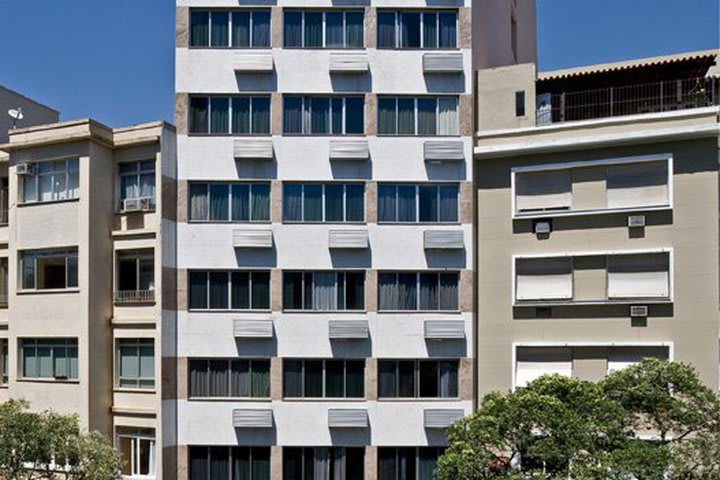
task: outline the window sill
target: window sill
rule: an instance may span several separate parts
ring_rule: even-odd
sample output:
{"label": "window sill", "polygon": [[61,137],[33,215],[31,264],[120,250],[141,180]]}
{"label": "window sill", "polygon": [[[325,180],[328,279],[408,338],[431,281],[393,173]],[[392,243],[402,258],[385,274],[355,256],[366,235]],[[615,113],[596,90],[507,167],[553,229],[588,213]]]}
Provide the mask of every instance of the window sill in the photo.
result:
{"label": "window sill", "polygon": [[378,221],[376,225],[383,226],[439,226],[462,226],[463,224],[459,222],[402,222],[382,221]]}
{"label": "window sill", "polygon": [[267,226],[272,224],[271,220],[251,221],[245,221],[239,220],[235,221],[213,220],[188,220],[187,224],[200,225],[251,225],[253,226],[258,225],[263,225]]}
{"label": "window sill", "polygon": [[451,402],[463,401],[459,396],[457,397],[435,397],[431,398],[413,397],[378,397],[377,401],[380,403],[401,403],[405,402],[416,403],[426,402],[430,403]]}
{"label": "window sill", "polygon": [[270,45],[266,46],[189,46],[188,49],[193,50],[201,50],[199,51],[207,50],[234,51],[241,50],[264,51],[271,51],[272,47]]}
{"label": "window sill", "polygon": [[432,314],[460,314],[463,312],[459,310],[378,310],[378,314]]}
{"label": "window sill", "polygon": [[77,379],[68,379],[64,380],[49,378],[18,378],[16,382],[23,383],[33,383],[56,384],[64,384],[79,385],[81,380]]}
{"label": "window sill", "polygon": [[8,384],[0,384],[0,390],[6,390],[10,387],[9,386]]}
{"label": "window sill", "polygon": [[457,47],[437,47],[433,48],[427,47],[376,47],[377,50],[382,51],[397,51],[420,52],[441,52],[445,51],[454,52],[458,52],[462,50],[462,49],[456,46]]}
{"label": "window sill", "polygon": [[331,403],[335,402],[346,403],[363,403],[367,402],[367,398],[334,398],[312,397],[283,397],[282,400],[284,402],[297,403],[312,402]]}
{"label": "window sill", "polygon": [[66,288],[64,289],[49,289],[27,290],[19,290],[15,293],[18,295],[24,295],[45,294],[51,294],[74,293],[79,293],[81,289],[77,288]]}
{"label": "window sill", "polygon": [[157,302],[154,300],[150,301],[137,301],[133,302],[121,301],[114,301],[113,303],[115,307],[133,307],[154,306]]}
{"label": "window sill", "polygon": [[606,209],[584,210],[579,210],[575,211],[569,210],[555,210],[541,211],[523,214],[521,213],[513,213],[512,220],[540,219],[549,218],[572,217],[586,216],[605,215],[662,211],[672,211],[673,207],[669,205],[663,205],[661,206],[635,207],[629,208]]}
{"label": "window sill", "polygon": [[272,399],[268,397],[255,397],[257,398],[249,397],[188,397],[188,401],[193,402],[211,402],[215,403],[230,402],[239,402],[246,403],[259,402],[268,403],[272,402]]}
{"label": "window sill", "polygon": [[307,310],[287,309],[283,309],[281,313],[290,314],[315,314],[352,315],[359,315],[366,314],[368,310]]}
{"label": "window sill", "polygon": [[194,309],[188,308],[188,313],[216,313],[214,314],[221,313],[235,314],[239,313],[258,314],[268,314],[272,313],[272,309]]}
{"label": "window sill", "polygon": [[348,221],[344,222],[336,221],[287,221],[283,220],[282,225],[326,225],[337,226],[346,225],[359,226],[363,226],[367,225],[367,221]]}
{"label": "window sill", "polygon": [[153,395],[157,393],[157,390],[154,388],[143,388],[121,387],[114,387],[113,390],[114,393],[129,393],[144,394]]}
{"label": "window sill", "polygon": [[150,208],[152,209],[148,209],[142,210],[143,209],[133,210],[117,210],[115,213],[118,215],[125,215],[146,214],[151,214],[156,213],[157,209],[155,208]]}
{"label": "window sill", "polygon": [[410,134],[384,134],[378,133],[375,137],[382,138],[404,138],[427,139],[434,139],[438,138],[449,139],[461,139],[464,137],[459,134],[447,135],[432,135]]}
{"label": "window sill", "polygon": [[675,300],[668,298],[635,298],[604,300],[574,301],[570,300],[564,301],[560,300],[536,301],[514,301],[512,306],[520,308],[527,307],[569,306],[601,306],[620,305],[643,304],[671,304]]}
{"label": "window sill", "polygon": [[223,137],[231,138],[240,137],[267,138],[271,138],[274,136],[270,133],[261,133],[257,134],[251,133],[224,133],[202,132],[193,132],[186,134],[190,137],[197,137],[201,138],[206,137],[210,138]]}
{"label": "window sill", "polygon": [[56,204],[66,203],[79,202],[80,198],[74,198],[72,199],[62,199],[46,201],[28,202],[18,202],[16,206],[22,208],[25,207],[38,206]]}
{"label": "window sill", "polygon": [[282,136],[288,138],[336,138],[359,137],[364,137],[369,136],[364,133],[355,133],[333,134],[325,133],[317,134],[291,133],[283,132]]}

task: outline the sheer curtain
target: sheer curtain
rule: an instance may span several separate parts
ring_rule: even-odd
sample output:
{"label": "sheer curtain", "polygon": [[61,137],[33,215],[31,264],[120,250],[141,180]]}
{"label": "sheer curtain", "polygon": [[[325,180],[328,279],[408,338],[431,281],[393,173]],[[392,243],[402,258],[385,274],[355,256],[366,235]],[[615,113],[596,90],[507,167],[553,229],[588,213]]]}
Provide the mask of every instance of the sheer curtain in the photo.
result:
{"label": "sheer curtain", "polygon": [[397,222],[413,222],[417,221],[416,210],[416,194],[414,185],[398,185],[398,207]]}
{"label": "sheer curtain", "polygon": [[228,388],[229,384],[228,379],[228,362],[225,360],[211,360],[209,363],[209,397],[224,397],[228,396]]}
{"label": "sheer curtain", "polygon": [[323,12],[304,11],[304,47],[318,48],[323,46]]}
{"label": "sheer curtain", "polygon": [[232,480],[253,480],[253,476],[251,476],[250,454],[250,448],[246,447],[233,447],[231,448],[233,463],[233,473]]}
{"label": "sheer curtain", "polygon": [[190,473],[190,478],[207,479],[209,474],[208,465],[207,447],[190,447],[189,450],[190,463],[189,467]]}
{"label": "sheer curtain", "polygon": [[326,18],[325,30],[326,28],[326,47],[331,48],[341,48],[345,46],[344,35],[343,18],[344,14],[341,12],[328,12],[325,14]]}
{"label": "sheer curtain", "polygon": [[343,222],[344,220],[343,196],[344,190],[344,185],[340,184],[327,184],[325,187],[325,221],[330,222]]}
{"label": "sheer curtain", "polygon": [[236,97],[232,99],[232,133],[248,134],[251,132],[250,125],[250,97]]}
{"label": "sheer curtain", "polygon": [[207,186],[206,184],[190,184],[190,220],[207,220],[209,210]]}
{"label": "sheer curtain", "polygon": [[191,309],[207,309],[207,273],[203,272],[189,272],[190,306]]}
{"label": "sheer curtain", "polygon": [[380,98],[378,101],[379,116],[378,121],[378,133],[382,135],[392,135],[397,134],[397,122],[396,99],[392,98]]}
{"label": "sheer curtain", "polygon": [[232,397],[251,397],[251,383],[250,362],[246,360],[232,360],[231,365],[230,384]]}
{"label": "sheer curtain", "polygon": [[229,473],[229,462],[228,447],[209,447],[210,453],[210,473],[209,480],[227,480]]}
{"label": "sheer curtain", "polygon": [[283,128],[285,134],[299,134],[303,133],[303,113],[302,109],[303,101],[302,97],[284,97]]}
{"label": "sheer curtain", "polygon": [[247,47],[251,46],[250,41],[250,12],[232,12],[232,46],[237,47]]}
{"label": "sheer curtain", "polygon": [[284,19],[284,47],[302,47],[302,12],[296,11],[285,11],[283,15]]}
{"label": "sheer curtain", "polygon": [[318,447],[314,449],[314,473],[313,480],[330,480],[330,453],[328,448],[322,447]]}
{"label": "sheer curtain", "polygon": [[454,136],[459,134],[458,101],[458,99],[454,97],[440,97],[438,100],[438,127],[437,134],[443,136]]}
{"label": "sheer curtain", "polygon": [[283,196],[284,220],[287,221],[302,221],[302,185],[298,184],[284,184]]}
{"label": "sheer curtain", "polygon": [[191,23],[190,42],[191,46],[195,46],[199,47],[208,46],[209,34],[209,13],[202,11],[191,11]]}
{"label": "sheer curtain", "polygon": [[378,277],[379,303],[379,310],[397,310],[399,305],[399,290],[397,280],[397,275],[392,273],[380,273]]}
{"label": "sheer curtain", "polygon": [[420,310],[438,310],[438,275],[434,273],[424,273],[420,275]]}
{"label": "sheer curtain", "polygon": [[254,221],[270,221],[270,190],[269,185],[261,185],[257,184],[252,186],[252,212],[251,219]]}
{"label": "sheer curtain", "polygon": [[414,12],[400,13],[401,44],[402,48],[420,48],[421,26],[421,14]]}
{"label": "sheer curtain", "polygon": [[229,44],[228,28],[229,18],[229,14],[225,12],[216,11],[211,13],[211,46],[218,47],[227,47]]}
{"label": "sheer curtain", "polygon": [[311,100],[311,132],[314,134],[326,134],[330,133],[330,120],[329,116],[330,110],[330,99],[326,97],[313,97]]}
{"label": "sheer curtain", "polygon": [[252,480],[270,480],[270,447],[254,447],[252,450],[252,473],[253,477]]}
{"label": "sheer curtain", "polygon": [[419,460],[418,465],[419,467],[417,479],[420,480],[436,480],[437,452],[435,448],[429,447],[421,447],[419,450]]}
{"label": "sheer curtain", "polygon": [[251,394],[253,397],[266,398],[270,397],[269,363],[269,361],[252,361],[252,377]]}
{"label": "sheer curtain", "polygon": [[322,210],[323,210],[322,200],[323,188],[321,184],[305,184],[303,187],[303,220],[306,222],[319,222],[323,220]]}
{"label": "sheer curtain", "polygon": [[436,135],[437,127],[436,102],[434,98],[418,98],[418,135],[427,135],[432,136]]}
{"label": "sheer curtain", "polygon": [[439,220],[443,222],[458,222],[458,197],[459,191],[458,186],[454,185],[440,186],[440,216]]}
{"label": "sheer curtain", "polygon": [[228,309],[228,272],[209,272],[209,308],[214,309]]}
{"label": "sheer curtain", "polygon": [[252,97],[252,106],[251,129],[253,135],[266,135],[270,133],[270,99],[267,97]]}
{"label": "sheer curtain", "polygon": [[400,310],[417,310],[417,279],[415,273],[404,273],[398,274]]}
{"label": "sheer curtain", "polygon": [[210,111],[211,122],[210,120],[211,133],[229,133],[229,98],[225,97],[213,97],[210,101]]}
{"label": "sheer curtain", "polygon": [[270,297],[270,272],[252,272],[252,300],[251,309],[269,309]]}
{"label": "sheer curtain", "polygon": [[458,366],[456,362],[451,362],[447,361],[445,362],[440,362],[439,367],[439,385],[440,389],[439,393],[439,397],[446,398],[453,398],[458,396]]}
{"label": "sheer curtain", "polygon": [[212,184],[209,186],[210,204],[210,219],[213,220],[227,221],[229,218],[229,186],[226,184]]}
{"label": "sheer curtain", "polygon": [[121,199],[134,199],[140,197],[140,189],[138,183],[138,178],[133,175],[121,175],[120,178],[121,195]]}
{"label": "sheer curtain", "polygon": [[378,27],[377,40],[378,48],[396,48],[396,31],[395,12],[381,12],[383,11],[377,13],[377,21]]}
{"label": "sheer curtain", "polygon": [[189,125],[190,133],[208,133],[208,97],[194,97],[190,99],[190,112]]}
{"label": "sheer curtain", "polygon": [[423,48],[437,48],[438,44],[437,39],[438,34],[437,23],[437,13],[428,12],[423,14]]}
{"label": "sheer curtain", "polygon": [[283,386],[284,395],[288,397],[302,397],[302,365],[301,361],[293,360],[283,360],[283,366],[284,388]]}
{"label": "sheer curtain", "polygon": [[397,100],[398,106],[398,129],[397,134],[402,135],[413,135],[416,133],[415,128],[415,100],[411,98],[400,98]]}
{"label": "sheer curtain", "polygon": [[252,41],[252,46],[256,48],[266,48],[270,47],[270,22],[271,24],[270,12],[264,11],[254,11],[252,19],[253,24]]}
{"label": "sheer curtain", "polygon": [[361,12],[346,12],[345,16],[346,28],[346,47],[351,48],[364,48],[364,14]]}
{"label": "sheer curtain", "polygon": [[379,397],[384,397],[391,398],[397,396],[396,385],[396,362],[392,361],[379,361],[378,370],[379,368]]}
{"label": "sheer curtain", "polygon": [[456,273],[440,273],[439,302],[439,310],[458,310],[459,306],[459,275]]}
{"label": "sheer curtain", "polygon": [[336,447],[332,449],[333,465],[333,480],[345,480],[346,476],[346,449],[342,447]]}
{"label": "sheer curtain", "polygon": [[336,273],[330,272],[315,272],[313,276],[313,310],[327,311],[330,310],[337,310],[337,300],[336,277]]}
{"label": "sheer curtain", "polygon": [[439,43],[440,48],[456,48],[457,44],[457,17],[455,12],[444,12],[439,14],[440,26],[440,45]]}
{"label": "sheer curtain", "polygon": [[385,222],[392,222],[397,220],[396,211],[397,202],[396,201],[397,188],[393,185],[378,185],[378,221]]}
{"label": "sheer curtain", "polygon": [[345,206],[346,216],[345,220],[349,222],[362,222],[364,219],[364,185],[346,185],[345,189],[346,191],[346,199]]}
{"label": "sheer curtain", "polygon": [[246,221],[250,220],[250,186],[246,184],[236,184],[232,186],[231,196],[232,194],[231,217],[233,221]]}

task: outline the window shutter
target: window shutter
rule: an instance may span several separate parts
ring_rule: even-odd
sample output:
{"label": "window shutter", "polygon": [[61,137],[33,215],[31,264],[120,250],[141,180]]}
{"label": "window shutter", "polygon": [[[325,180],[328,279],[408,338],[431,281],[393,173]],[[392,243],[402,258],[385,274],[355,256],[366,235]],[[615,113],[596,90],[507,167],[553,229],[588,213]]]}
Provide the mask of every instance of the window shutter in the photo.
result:
{"label": "window shutter", "polygon": [[517,355],[515,387],[524,387],[529,383],[538,378],[544,375],[556,374],[569,377],[572,376],[572,356],[570,348],[554,347],[526,347],[518,349]]}
{"label": "window shutter", "polygon": [[550,210],[563,210],[570,209],[572,204],[571,183],[571,170],[555,170],[557,171],[517,173],[516,178],[516,212],[526,212]]}
{"label": "window shutter", "polygon": [[608,358],[608,373],[622,370],[638,363],[645,358],[655,358],[664,360],[668,359],[668,351],[667,347],[617,347],[610,350]]}
{"label": "window shutter", "polygon": [[669,205],[669,199],[667,161],[659,162],[646,162],[631,164],[609,166],[607,170],[607,208],[624,208]]}
{"label": "window shutter", "polygon": [[649,254],[614,255],[608,256],[608,298],[669,298],[669,253],[651,253]]}
{"label": "window shutter", "polygon": [[516,300],[561,300],[572,299],[573,295],[571,258],[532,258],[518,259],[516,265]]}

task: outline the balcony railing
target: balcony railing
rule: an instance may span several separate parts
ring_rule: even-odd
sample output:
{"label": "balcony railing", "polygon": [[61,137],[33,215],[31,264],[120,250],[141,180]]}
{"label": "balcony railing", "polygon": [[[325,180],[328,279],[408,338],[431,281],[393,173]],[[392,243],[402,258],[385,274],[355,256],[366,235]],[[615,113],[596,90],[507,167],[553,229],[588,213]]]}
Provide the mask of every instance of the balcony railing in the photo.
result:
{"label": "balcony railing", "polygon": [[720,77],[704,77],[664,81],[652,83],[622,86],[583,91],[539,94],[537,100],[537,126],[563,122],[604,118],[649,113],[654,113],[689,109],[720,105]]}
{"label": "balcony railing", "polygon": [[114,300],[116,304],[137,304],[152,303],[155,301],[154,290],[116,290]]}

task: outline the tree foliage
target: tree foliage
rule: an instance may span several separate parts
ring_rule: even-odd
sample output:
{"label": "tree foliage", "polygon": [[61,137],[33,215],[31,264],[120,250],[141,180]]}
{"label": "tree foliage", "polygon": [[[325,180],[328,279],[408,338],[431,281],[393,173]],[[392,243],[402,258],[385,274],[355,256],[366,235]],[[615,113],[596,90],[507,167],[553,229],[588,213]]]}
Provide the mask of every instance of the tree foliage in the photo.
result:
{"label": "tree foliage", "polygon": [[693,368],[683,364],[647,359],[639,364],[611,374],[598,383],[554,375],[539,378],[524,388],[511,393],[494,392],[484,397],[477,412],[453,425],[447,434],[450,445],[438,462],[438,479],[443,480],[535,479],[630,480],[720,480],[720,400],[717,394],[702,384]]}
{"label": "tree foliage", "polygon": [[0,479],[7,480],[61,479],[66,480],[107,480],[119,478],[121,459],[108,440],[98,432],[81,432],[77,416],[61,415],[51,411],[31,412],[26,401],[10,400],[0,405]]}

